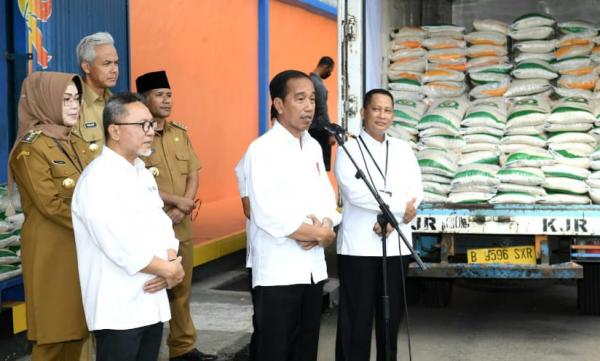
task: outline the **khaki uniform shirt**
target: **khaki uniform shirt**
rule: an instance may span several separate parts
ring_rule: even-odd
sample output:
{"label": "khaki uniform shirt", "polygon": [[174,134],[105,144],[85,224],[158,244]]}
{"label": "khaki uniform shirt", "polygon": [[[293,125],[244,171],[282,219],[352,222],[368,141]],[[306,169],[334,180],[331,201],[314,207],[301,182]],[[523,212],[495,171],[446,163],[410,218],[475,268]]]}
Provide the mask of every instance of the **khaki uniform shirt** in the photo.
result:
{"label": "khaki uniform shirt", "polygon": [[62,142],[63,149],[51,138],[38,131],[31,131],[17,145],[10,160],[10,168],[19,188],[25,219],[21,235],[21,251],[27,313],[28,338],[41,344],[70,341],[87,336],[87,328],[82,303],[75,243],[71,218],[71,200],[74,188],[83,168],[92,160],[93,156],[87,148],[87,144],[75,134],[71,134],[72,147]]}
{"label": "khaki uniform shirt", "polygon": [[[181,196],[185,194],[187,182],[187,177],[190,173],[198,171],[201,167],[200,162],[196,156],[193,149],[185,126],[175,122],[170,121],[166,121],[162,131],[155,131],[155,135],[153,141],[153,154],[148,157],[141,157],[150,171],[155,177],[159,190]],[[191,217],[187,216],[182,222],[174,226],[176,238],[181,242],[190,240],[192,236],[191,221]],[[165,205],[165,211],[172,207]]]}
{"label": "khaki uniform shirt", "polygon": [[96,93],[83,81],[83,99],[81,111],[81,116],[79,122],[74,128],[81,136],[84,141],[88,143],[88,149],[89,149],[97,154],[99,154],[105,142],[104,135],[102,114],[107,101],[112,94],[107,88],[104,97]]}

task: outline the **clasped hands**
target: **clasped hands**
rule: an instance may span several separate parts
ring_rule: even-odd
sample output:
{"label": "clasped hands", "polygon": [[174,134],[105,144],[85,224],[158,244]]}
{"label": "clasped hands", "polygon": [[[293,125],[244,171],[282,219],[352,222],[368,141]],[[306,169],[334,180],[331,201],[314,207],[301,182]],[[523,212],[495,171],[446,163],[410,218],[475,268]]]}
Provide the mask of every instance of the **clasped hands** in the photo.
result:
{"label": "clasped hands", "polygon": [[316,227],[315,232],[315,240],[303,241],[297,240],[297,242],[304,250],[309,250],[317,246],[320,246],[324,248],[330,245],[334,240],[336,236],[333,230],[333,222],[328,218],[324,218],[321,222],[313,213],[307,217],[312,221],[312,226]]}
{"label": "clasped hands", "polygon": [[[416,215],[416,209],[415,204],[417,199],[413,197],[410,201],[406,203],[406,205],[403,217],[403,223],[406,224],[410,223],[414,219]],[[382,236],[382,229],[378,222],[376,222],[373,227],[373,231],[380,237]],[[388,223],[386,231],[386,238],[392,233],[394,229],[392,225]]]}
{"label": "clasped hands", "polygon": [[167,252],[169,261],[165,261],[162,274],[155,277],[145,282],[144,287],[144,292],[149,293],[155,293],[163,289],[171,289],[183,281],[185,274],[182,264],[182,257],[177,255],[174,249],[169,249]]}
{"label": "clasped hands", "polygon": [[166,212],[172,221],[173,224],[178,224],[184,220],[186,216],[190,214],[197,205],[195,201],[192,199],[180,196],[177,200],[174,207],[168,209]]}

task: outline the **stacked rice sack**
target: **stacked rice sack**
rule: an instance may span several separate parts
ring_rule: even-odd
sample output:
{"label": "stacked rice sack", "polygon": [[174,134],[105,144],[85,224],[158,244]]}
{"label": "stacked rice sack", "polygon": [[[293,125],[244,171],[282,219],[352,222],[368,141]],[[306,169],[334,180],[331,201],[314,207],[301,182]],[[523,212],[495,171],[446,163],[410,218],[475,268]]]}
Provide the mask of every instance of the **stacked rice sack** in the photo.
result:
{"label": "stacked rice sack", "polygon": [[426,31],[416,27],[404,27],[394,31],[391,35],[391,41],[389,50],[388,83],[388,88],[393,95],[395,99],[406,99],[419,100],[423,98],[421,87],[422,76],[426,65],[426,50],[421,46],[426,35]]}
{"label": "stacked rice sack", "polygon": [[491,204],[506,203],[520,203],[527,204],[536,202],[547,194],[541,186],[546,179],[540,167],[554,165],[554,156],[546,149],[546,140],[543,127],[550,113],[550,105],[545,97],[530,97],[514,101],[510,106],[505,135],[500,144],[502,169],[498,172],[497,176],[500,183],[498,187],[498,195],[491,200]]}
{"label": "stacked rice sack", "polygon": [[450,184],[456,172],[457,168],[456,164],[457,160],[457,156],[454,152],[449,152],[443,149],[425,147],[419,151],[416,155],[422,174],[422,182],[424,194],[424,202],[431,203],[443,203],[447,202],[447,196],[450,190]]}
{"label": "stacked rice sack", "polygon": [[434,99],[459,97],[466,92],[465,77],[464,73],[467,67],[466,52],[466,43],[464,39],[464,32],[465,28],[452,25],[437,25],[435,26],[424,26],[423,28],[427,33],[427,38],[423,41],[422,46],[428,49],[426,71],[423,76],[423,84],[422,91],[424,95]]}
{"label": "stacked rice sack", "polygon": [[19,212],[15,215],[9,217],[5,215],[5,211],[8,204],[8,198],[6,188],[2,186],[0,189],[0,281],[14,277],[21,274],[20,257],[20,232],[24,219],[24,215],[20,211],[19,195],[15,192],[13,202]]}
{"label": "stacked rice sack", "polygon": [[515,19],[510,26],[509,36],[513,39],[514,60],[515,64],[512,74],[514,79],[504,95],[508,97],[528,96],[550,92],[552,87],[549,81],[557,77],[549,63],[555,60],[554,52],[556,45],[553,27],[556,21],[547,14],[531,13]]}
{"label": "stacked rice sack", "polygon": [[556,59],[553,63],[555,68],[561,75],[554,90],[559,96],[564,97],[576,96],[588,98],[592,98],[592,92],[595,88],[598,79],[598,75],[594,70],[594,64],[592,60],[592,51],[594,47],[594,39],[597,35],[597,31],[593,24],[581,21],[571,21],[558,24],[558,27],[561,34],[557,42],[557,48],[555,52]]}
{"label": "stacked rice sack", "polygon": [[394,98],[394,116],[392,124],[388,131],[388,135],[407,141],[413,150],[416,152],[418,135],[417,124],[424,114],[426,109],[426,104],[419,100],[400,98],[401,99]]}
{"label": "stacked rice sack", "polygon": [[480,98],[497,97],[503,96],[508,88],[511,79],[508,74],[512,67],[508,61],[507,41],[508,25],[504,23],[493,20],[485,19],[487,20],[475,20],[473,24],[475,31],[465,35],[465,39],[469,45],[467,49],[469,78],[473,87],[469,94],[471,98],[480,99]]}

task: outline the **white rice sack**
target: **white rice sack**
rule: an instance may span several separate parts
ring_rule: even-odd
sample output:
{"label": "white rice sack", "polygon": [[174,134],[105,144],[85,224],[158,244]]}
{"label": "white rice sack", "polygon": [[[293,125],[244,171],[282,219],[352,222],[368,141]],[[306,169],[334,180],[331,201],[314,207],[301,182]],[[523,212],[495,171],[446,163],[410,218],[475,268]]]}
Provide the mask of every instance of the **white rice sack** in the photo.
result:
{"label": "white rice sack", "polygon": [[417,159],[431,158],[433,159],[442,158],[451,164],[455,164],[459,158],[459,154],[453,153],[448,151],[444,149],[432,148],[422,148],[417,154]]}
{"label": "white rice sack", "polygon": [[541,40],[549,38],[553,35],[554,31],[552,27],[541,26],[537,27],[525,28],[517,30],[512,30],[507,34],[514,40],[520,41],[527,40]]}
{"label": "white rice sack", "polygon": [[600,147],[597,147],[589,156],[591,160],[600,160]]}
{"label": "white rice sack", "polygon": [[470,107],[461,123],[463,127],[490,127],[505,130],[507,116],[506,111],[506,105],[501,101],[482,101],[475,103]]}
{"label": "white rice sack", "polygon": [[470,204],[485,203],[495,195],[495,193],[471,192],[461,192],[457,193],[451,193],[448,197],[447,203],[460,204]]}
{"label": "white rice sack", "polygon": [[454,64],[461,63],[466,61],[466,50],[461,48],[452,48],[448,49],[440,49],[432,50],[428,51],[426,58],[429,62],[436,63]]}
{"label": "white rice sack", "polygon": [[388,71],[388,80],[391,81],[403,79],[409,79],[421,82],[422,77],[422,73],[403,71]]}
{"label": "white rice sack", "polygon": [[509,114],[507,120],[507,128],[516,128],[528,126],[538,126],[544,124],[549,114],[549,103],[543,99],[532,97],[519,100],[513,103],[509,111]]}
{"label": "white rice sack", "polygon": [[390,44],[390,51],[396,51],[401,49],[414,48],[418,48],[422,46],[423,37],[415,35],[414,36],[408,35],[401,36],[397,36],[393,38]]}
{"label": "white rice sack", "polygon": [[436,101],[429,109],[429,110],[420,120],[417,127],[420,131],[421,130],[433,127],[439,127],[453,130],[458,134],[461,120],[464,115],[467,108],[467,102],[463,99],[451,99],[449,100]]}
{"label": "white rice sack", "polygon": [[530,194],[525,193],[511,192],[504,192],[496,195],[496,196],[489,200],[489,204],[533,204],[537,201],[538,197]]}
{"label": "white rice sack", "polygon": [[575,89],[585,90],[589,91],[593,90],[595,86],[598,79],[598,75],[594,73],[584,75],[562,75],[558,81],[558,86],[562,88]]}
{"label": "white rice sack", "polygon": [[456,167],[452,164],[447,164],[443,158],[432,159],[426,157],[418,160],[419,165],[423,174],[433,174],[451,178],[455,175]]}
{"label": "white rice sack", "polygon": [[598,191],[600,191],[600,180],[598,179],[596,179],[588,178],[586,181],[587,186],[588,184],[589,190],[594,189]]}
{"label": "white rice sack", "polygon": [[502,74],[487,72],[474,72],[470,74],[470,79],[472,84],[477,85],[487,84],[491,83],[500,82],[508,82],[511,80],[510,75],[506,74]]}
{"label": "white rice sack", "polygon": [[423,181],[422,184],[423,190],[429,192],[434,193],[445,196],[450,192],[450,186],[447,184],[442,184],[434,182]]}
{"label": "white rice sack", "polygon": [[406,141],[416,141],[418,132],[413,126],[402,122],[394,121],[389,129],[388,128],[387,134],[393,137],[405,140]]}
{"label": "white rice sack", "polygon": [[589,56],[592,51],[593,46],[591,39],[587,45],[577,45],[565,46],[558,48],[555,52],[555,56],[557,60],[560,60],[580,56]]}
{"label": "white rice sack", "polygon": [[520,151],[517,151],[513,153],[508,155],[506,159],[505,167],[509,168],[522,167],[540,167],[546,165],[551,165],[555,163],[553,155],[549,152],[543,149],[539,149],[528,147]]}
{"label": "white rice sack", "polygon": [[558,96],[562,98],[567,97],[580,97],[588,99],[592,99],[593,95],[592,91],[588,90],[578,89],[574,89],[559,87],[554,87],[554,91]]}
{"label": "white rice sack", "polygon": [[422,58],[426,56],[427,51],[425,49],[418,47],[420,48],[413,48],[399,49],[395,51],[391,51],[389,57],[390,62],[394,62],[400,59],[405,58]]}
{"label": "white rice sack", "polygon": [[432,37],[424,40],[422,46],[428,49],[439,49],[462,48],[466,48],[466,42],[461,39],[457,39],[446,37]]}
{"label": "white rice sack", "polygon": [[547,14],[541,13],[527,13],[517,18],[511,23],[510,28],[513,29],[523,29],[542,26],[553,26],[557,21],[551,16]]}
{"label": "white rice sack", "polygon": [[467,185],[476,186],[490,186],[497,187],[500,182],[496,176],[500,166],[487,164],[470,164],[468,165],[462,166],[458,169],[454,178],[451,183],[452,187]]}
{"label": "white rice sack", "polygon": [[391,80],[388,84],[388,88],[391,90],[401,91],[414,92],[421,92],[421,82],[418,80],[407,78],[400,78],[402,79]]}
{"label": "white rice sack", "polygon": [[589,196],[594,204],[599,204],[600,202],[600,189],[596,188],[593,188],[589,190]]}
{"label": "white rice sack", "polygon": [[542,184],[544,181],[545,177],[543,173],[539,168],[527,167],[516,167],[514,168],[504,168],[498,171],[497,176],[499,180],[503,183],[507,183],[528,186],[536,186]]}
{"label": "white rice sack", "polygon": [[388,70],[392,72],[404,71],[422,73],[426,67],[426,62],[425,58],[402,58],[396,61],[389,65]]}
{"label": "white rice sack", "polygon": [[495,194],[497,191],[497,186],[476,185],[468,184],[456,184],[450,187],[450,193],[458,193],[471,192],[486,193],[490,193]]}
{"label": "white rice sack", "polygon": [[422,178],[421,176],[423,182],[434,182],[436,183],[449,185],[452,179],[442,176],[435,174],[422,174]]}
{"label": "white rice sack", "polygon": [[462,137],[458,136],[438,135],[420,139],[420,144],[425,147],[431,147],[435,148],[448,149],[456,152],[460,150],[466,143]]}
{"label": "white rice sack", "polygon": [[496,137],[502,137],[504,134],[504,130],[499,128],[483,126],[472,126],[474,127],[461,128],[460,133],[461,135],[482,134],[487,134],[492,135]]}
{"label": "white rice sack", "polygon": [[513,67],[512,64],[504,63],[500,63],[498,64],[489,65],[483,66],[473,67],[468,69],[469,74],[476,73],[486,73],[505,74],[509,74]]}
{"label": "white rice sack", "polygon": [[547,194],[545,190],[541,186],[524,185],[509,183],[501,183],[498,187],[498,192],[502,192],[511,193],[515,192],[519,193],[523,193],[531,195],[541,197],[539,196],[544,196]]}
{"label": "white rice sack", "polygon": [[522,52],[543,54],[544,53],[549,53],[554,51],[556,47],[556,40],[533,40],[529,41],[525,41],[517,43],[512,47]]}
{"label": "white rice sack", "polygon": [[514,67],[512,74],[515,78],[520,79],[545,79],[549,80],[554,79],[558,77],[558,75],[550,64],[544,61],[540,60],[527,60],[519,63]]}
{"label": "white rice sack", "polygon": [[590,165],[591,169],[595,171],[600,170],[600,161],[598,160],[592,160],[591,162],[590,160]]}
{"label": "white rice sack", "polygon": [[476,86],[469,92],[469,96],[473,98],[479,99],[483,99],[493,97],[499,97],[504,95],[508,89],[510,85],[510,79],[506,79],[499,82],[494,82]]}
{"label": "white rice sack", "polygon": [[562,177],[546,177],[542,187],[544,187],[548,193],[580,194],[586,194],[588,190],[585,181],[570,178]]}
{"label": "white rice sack", "polygon": [[466,90],[466,85],[462,82],[438,81],[436,82],[431,82],[424,85],[421,89],[423,93],[429,97],[436,98],[452,98],[457,97],[463,94]]}
{"label": "white rice sack", "polygon": [[554,61],[555,57],[554,53],[532,53],[526,52],[516,51],[514,57],[514,61],[515,63],[519,63],[525,61],[534,60],[538,60],[548,62]]}
{"label": "white rice sack", "polygon": [[428,203],[446,203],[447,201],[447,197],[435,193],[424,191],[424,195],[423,202]]}
{"label": "white rice sack", "polygon": [[392,38],[401,37],[412,36],[424,38],[426,36],[427,32],[420,27],[416,27],[407,26],[399,28],[393,30],[390,34]]}
{"label": "white rice sack", "polygon": [[495,152],[500,152],[500,149],[497,144],[487,143],[468,143],[461,149],[462,153],[462,154],[466,154],[474,152],[486,151]]}
{"label": "white rice sack", "polygon": [[423,102],[409,99],[395,98],[394,103],[394,108],[393,112],[395,121],[401,121],[412,124],[416,126],[420,119],[423,115],[427,105]]}
{"label": "white rice sack", "polygon": [[517,152],[520,152],[524,150],[531,149],[532,149],[534,152],[542,148],[516,143],[514,144],[501,144],[499,145],[500,151],[506,156],[502,157],[501,157],[500,161],[501,165],[504,165],[506,161],[507,155]]}
{"label": "white rice sack", "polygon": [[420,92],[416,92],[398,91],[390,90],[390,93],[393,95],[394,99],[400,99],[417,100],[415,101],[422,100],[426,96]]}
{"label": "white rice sack", "polygon": [[423,82],[426,83],[438,81],[457,81],[459,82],[464,81],[465,76],[463,72],[447,69],[442,69],[434,68],[426,71],[423,75]]}
{"label": "white rice sack", "polygon": [[476,45],[492,45],[501,46],[507,44],[507,39],[506,34],[501,33],[493,31],[476,31],[465,35],[465,39],[468,43]]}
{"label": "white rice sack", "polygon": [[464,35],[465,27],[453,25],[428,25],[426,26],[422,26],[423,30],[427,31],[427,37],[435,37],[437,36],[442,37],[449,37],[457,39],[463,39]]}
{"label": "white rice sack", "polygon": [[588,68],[592,66],[592,62],[590,58],[586,56],[577,56],[575,57],[552,61],[551,64],[555,70],[562,74],[568,75],[577,69]]}
{"label": "white rice sack", "polygon": [[589,123],[584,123],[562,124],[555,124],[549,123],[544,126],[544,130],[551,133],[556,132],[586,132],[593,128],[593,124]]}
{"label": "white rice sack", "polygon": [[588,180],[592,179],[595,180],[600,180],[600,171],[595,171],[593,172],[592,172],[590,176],[589,175]]}
{"label": "white rice sack", "polygon": [[551,123],[565,124],[582,123],[593,123],[596,118],[593,113],[592,108],[588,99],[580,97],[568,97],[560,100],[553,106],[551,113],[547,120]]}
{"label": "white rice sack", "polygon": [[487,151],[481,151],[479,152],[468,153],[462,155],[458,162],[458,166],[463,166],[471,164],[492,164],[497,165],[499,162],[499,153],[495,152]]}
{"label": "white rice sack", "polygon": [[590,159],[586,156],[582,156],[576,152],[572,149],[559,149],[553,151],[551,147],[551,152],[554,156],[556,164],[567,165],[586,169],[590,168],[591,164]]}
{"label": "white rice sack", "polygon": [[505,35],[509,32],[509,24],[493,19],[476,19],[473,23],[473,28],[477,31],[489,31],[501,33]]}
{"label": "white rice sack", "polygon": [[544,132],[544,126],[540,125],[541,126],[531,126],[517,127],[513,127],[509,128],[506,130],[504,135],[508,136],[515,135],[531,135],[538,136],[543,134]]}
{"label": "white rice sack", "polygon": [[551,88],[550,83],[545,79],[524,79],[522,80],[514,80],[510,85],[504,96],[508,97],[523,96],[533,95],[545,92]]}
{"label": "white rice sack", "polygon": [[585,31],[578,33],[572,33],[566,34],[562,36],[558,39],[557,46],[559,48],[563,48],[563,47],[588,45],[593,44],[593,39],[597,33],[594,32]]}
{"label": "white rice sack", "polygon": [[419,137],[421,138],[425,138],[435,136],[455,136],[459,135],[455,133],[455,131],[448,128],[431,127],[423,130],[419,131]]}
{"label": "white rice sack", "polygon": [[544,136],[538,135],[509,135],[511,136],[506,136],[501,140],[500,144],[506,145],[511,144],[519,144],[542,148],[546,146],[546,140]]}
{"label": "white rice sack", "polygon": [[509,63],[509,58],[505,56],[501,57],[491,56],[487,56],[489,57],[472,58],[468,60],[467,65],[467,70],[475,70],[481,68]]}
{"label": "white rice sack", "polygon": [[501,138],[500,136],[496,136],[489,134],[470,134],[463,136],[464,139],[467,144],[472,143],[487,143],[496,145],[500,144]]}
{"label": "white rice sack", "polygon": [[592,33],[596,32],[596,28],[594,24],[584,21],[579,20],[575,21],[569,21],[558,23],[558,28],[562,34],[572,33],[577,33],[588,32]]}
{"label": "white rice sack", "polygon": [[477,58],[493,56],[496,57],[502,57],[507,55],[508,53],[507,49],[505,45],[473,45],[467,48],[466,53],[467,57],[472,58]]}
{"label": "white rice sack", "polygon": [[590,135],[586,133],[570,132],[561,132],[557,133],[550,133],[547,141],[549,144],[554,143],[586,143],[595,146],[596,140]]}
{"label": "white rice sack", "polygon": [[541,168],[544,173],[545,177],[558,177],[569,178],[584,181],[592,174],[589,170],[577,167],[565,165],[557,164],[556,165],[544,166]]}
{"label": "white rice sack", "polygon": [[541,198],[537,203],[548,204],[579,204],[583,205],[590,204],[591,202],[590,198],[583,195],[559,194],[549,194],[546,196]]}

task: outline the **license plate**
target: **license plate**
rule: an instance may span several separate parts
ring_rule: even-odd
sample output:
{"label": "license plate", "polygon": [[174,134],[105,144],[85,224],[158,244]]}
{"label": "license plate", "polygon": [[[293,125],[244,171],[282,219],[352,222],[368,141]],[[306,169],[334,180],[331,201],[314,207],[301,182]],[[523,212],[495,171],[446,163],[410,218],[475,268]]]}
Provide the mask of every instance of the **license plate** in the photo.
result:
{"label": "license plate", "polygon": [[534,246],[519,246],[515,247],[496,248],[474,249],[467,250],[468,263],[487,264],[493,263],[506,264],[536,264],[536,258]]}

